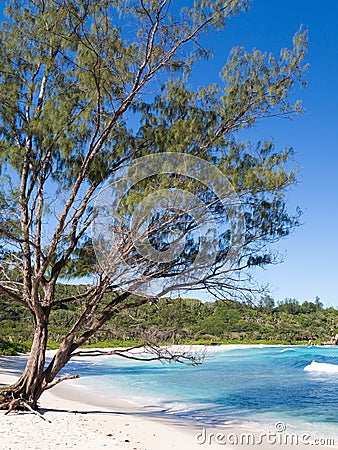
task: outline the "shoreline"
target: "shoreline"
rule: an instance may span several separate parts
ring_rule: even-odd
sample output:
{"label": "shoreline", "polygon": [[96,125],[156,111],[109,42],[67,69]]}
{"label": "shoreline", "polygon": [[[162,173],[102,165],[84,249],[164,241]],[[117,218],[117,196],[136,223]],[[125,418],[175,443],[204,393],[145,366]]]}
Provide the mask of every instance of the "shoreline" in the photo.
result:
{"label": "shoreline", "polygon": [[[251,449],[255,447],[266,449],[283,448],[307,449],[310,443],[294,445],[269,444],[266,439],[259,445],[260,435],[274,430],[261,429],[250,423],[225,425],[216,429],[209,426],[198,425],[175,416],[170,417],[157,408],[144,407],[126,399],[110,398],[96,393],[80,384],[76,387],[76,381],[66,381],[45,392],[41,398],[41,413],[50,423],[30,413],[11,412],[8,416],[0,410],[0,448],[4,450],[45,449],[49,450],[71,448],[82,450],[110,448],[115,449],[146,450],[191,450],[207,448],[212,450],[228,447],[235,449]],[[25,355],[14,357],[1,357],[0,384],[13,383],[21,370]],[[255,445],[250,444],[236,445],[234,436],[239,437],[244,434],[250,434],[255,441]],[[221,346],[226,349],[243,348],[253,348],[269,346],[264,344],[253,345],[247,344],[225,344]],[[216,436],[219,432],[228,439],[231,435],[234,440],[226,445],[224,441],[217,441]],[[338,438],[333,446],[319,445],[322,450],[338,449]],[[49,351],[47,356],[52,357],[55,351]],[[218,346],[208,348],[217,350]],[[276,348],[281,345],[271,345]]]}

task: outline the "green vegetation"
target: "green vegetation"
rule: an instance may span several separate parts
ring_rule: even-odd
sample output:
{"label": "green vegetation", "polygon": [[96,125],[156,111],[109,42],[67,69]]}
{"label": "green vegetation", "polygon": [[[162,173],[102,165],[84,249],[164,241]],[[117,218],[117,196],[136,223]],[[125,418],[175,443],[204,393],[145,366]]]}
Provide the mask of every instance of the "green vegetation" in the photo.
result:
{"label": "green vegetation", "polygon": [[[318,344],[327,340],[333,334],[338,333],[338,310],[332,307],[324,308],[317,297],[314,302],[306,301],[301,304],[296,299],[287,299],[276,304],[270,296],[264,296],[256,305],[231,301],[202,302],[195,299],[178,299],[172,300],[164,299],[152,304],[147,304],[133,310],[125,311],[111,320],[94,336],[88,342],[88,347],[97,347],[136,346],[148,339],[165,344],[224,344],[230,343],[295,344],[306,344],[309,339]],[[1,320],[0,354],[13,354],[27,351],[33,332],[33,322],[24,307],[11,306],[7,301],[2,301],[0,305],[3,312]],[[75,304],[62,305],[51,313],[48,348],[53,349],[58,348],[60,341],[69,328],[81,314],[82,309]]]}
{"label": "green vegetation", "polygon": [[30,346],[28,344],[22,343],[14,343],[1,340],[0,341],[0,354],[3,355],[11,356],[15,355],[19,353],[24,353],[28,351],[29,351]]}

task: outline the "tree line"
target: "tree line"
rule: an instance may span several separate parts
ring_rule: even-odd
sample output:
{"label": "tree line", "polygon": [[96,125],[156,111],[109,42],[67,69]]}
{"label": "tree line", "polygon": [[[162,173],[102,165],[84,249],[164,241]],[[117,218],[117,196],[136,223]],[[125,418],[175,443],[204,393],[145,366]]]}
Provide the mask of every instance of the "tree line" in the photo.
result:
{"label": "tree line", "polygon": [[[190,298],[164,299],[124,312],[110,320],[98,333],[89,340],[88,346],[125,346],[136,345],[151,341],[163,344],[188,344],[259,343],[306,344],[309,339],[318,344],[326,340],[338,331],[338,310],[333,307],[324,307],[319,298],[301,303],[297,300],[290,298],[277,302],[270,296],[266,295],[261,297],[255,304],[248,302],[238,302],[230,300],[207,302]],[[28,349],[33,335],[33,325],[25,309],[2,299],[0,303],[1,311],[1,323],[0,346],[2,353],[12,354],[16,351],[24,351]],[[73,325],[81,313],[81,307],[75,303],[61,304],[51,315],[49,341],[49,348],[56,348],[68,328]],[[62,286],[62,289],[74,290],[79,288]]]}

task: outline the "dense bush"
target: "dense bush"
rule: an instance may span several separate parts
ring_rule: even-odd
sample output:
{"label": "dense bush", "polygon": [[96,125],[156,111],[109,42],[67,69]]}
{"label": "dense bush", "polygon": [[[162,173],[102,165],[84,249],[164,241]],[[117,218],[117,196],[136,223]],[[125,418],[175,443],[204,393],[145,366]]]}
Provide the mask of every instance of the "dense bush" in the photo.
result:
{"label": "dense bush", "polygon": [[[301,304],[294,299],[288,299],[276,305],[271,297],[263,297],[256,305],[227,301],[204,302],[194,299],[177,299],[170,301],[166,299],[120,314],[104,326],[90,341],[89,345],[113,346],[122,345],[136,345],[148,340],[164,343],[251,343],[305,343],[310,339],[318,343],[326,341],[338,330],[338,311],[334,308],[324,308],[317,298],[314,303],[307,301]],[[21,307],[2,299],[0,303],[1,313],[0,354],[12,354],[27,351],[29,342],[32,336],[33,322],[29,314]],[[79,316],[81,310],[78,304],[61,305],[51,313],[49,341],[49,347],[54,348]],[[75,287],[59,286],[63,290],[68,289],[71,294]]]}

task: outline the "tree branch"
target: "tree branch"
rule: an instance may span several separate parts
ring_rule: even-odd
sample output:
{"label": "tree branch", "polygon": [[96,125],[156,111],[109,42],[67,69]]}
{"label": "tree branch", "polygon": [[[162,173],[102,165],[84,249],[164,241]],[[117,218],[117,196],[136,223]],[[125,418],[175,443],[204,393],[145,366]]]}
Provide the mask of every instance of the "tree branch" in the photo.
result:
{"label": "tree branch", "polygon": [[60,377],[56,379],[52,382],[48,384],[47,385],[44,389],[44,391],[52,388],[58,384],[66,380],[78,379],[80,377],[79,374],[74,374],[76,375],[68,375]]}

